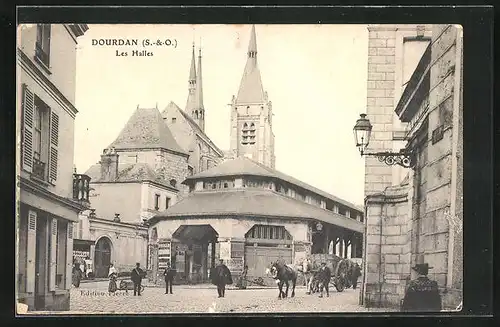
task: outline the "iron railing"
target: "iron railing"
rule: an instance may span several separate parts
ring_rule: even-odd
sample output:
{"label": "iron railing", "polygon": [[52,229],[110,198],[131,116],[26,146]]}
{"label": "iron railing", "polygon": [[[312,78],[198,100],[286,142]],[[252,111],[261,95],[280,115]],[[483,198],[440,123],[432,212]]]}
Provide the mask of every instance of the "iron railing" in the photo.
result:
{"label": "iron railing", "polygon": [[32,175],[37,178],[41,180],[45,180],[46,174],[46,163],[43,162],[36,158],[33,158],[33,162]]}

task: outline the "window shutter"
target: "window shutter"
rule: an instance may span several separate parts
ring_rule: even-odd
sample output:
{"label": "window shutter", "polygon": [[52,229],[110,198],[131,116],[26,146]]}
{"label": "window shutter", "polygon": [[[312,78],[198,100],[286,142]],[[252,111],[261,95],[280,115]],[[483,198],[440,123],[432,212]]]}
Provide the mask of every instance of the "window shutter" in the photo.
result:
{"label": "window shutter", "polygon": [[71,289],[72,281],[73,256],[73,224],[70,220],[67,225],[67,242],[66,255],[67,253],[66,262],[66,289]]}
{"label": "window shutter", "polygon": [[57,253],[57,232],[58,226],[56,218],[52,218],[51,225],[51,236],[50,240],[51,244],[50,249],[50,265],[49,274],[50,272],[49,279],[49,288],[50,292],[55,290],[56,275],[57,268],[56,263],[57,263],[56,259]]}
{"label": "window shutter", "polygon": [[51,183],[55,183],[57,179],[58,170],[57,165],[58,167],[58,146],[59,124],[59,116],[54,112],[51,113],[50,132],[50,138],[49,169],[49,178]]}
{"label": "window shutter", "polygon": [[32,172],[33,162],[33,135],[34,113],[34,93],[29,90],[25,83],[22,87],[22,106],[21,104],[23,121],[22,132],[22,155],[22,165],[23,169],[29,172]]}
{"label": "window shutter", "polygon": [[35,269],[36,247],[36,240],[37,218],[37,212],[29,210],[28,213],[28,224],[27,257],[26,286],[26,292],[33,293],[35,288]]}

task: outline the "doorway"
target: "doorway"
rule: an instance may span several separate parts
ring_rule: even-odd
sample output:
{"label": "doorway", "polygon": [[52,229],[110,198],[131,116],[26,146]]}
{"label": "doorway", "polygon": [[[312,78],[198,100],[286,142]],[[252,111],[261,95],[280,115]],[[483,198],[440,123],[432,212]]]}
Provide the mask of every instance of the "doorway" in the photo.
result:
{"label": "doorway", "polygon": [[106,237],[102,237],[97,243],[95,249],[95,277],[100,278],[107,277],[111,261],[111,241]]}
{"label": "doorway", "polygon": [[35,277],[34,302],[35,310],[41,310],[45,308],[45,293],[47,284],[48,248],[48,243],[47,245],[48,237],[47,218],[39,214],[37,218],[36,227],[36,239],[35,262]]}

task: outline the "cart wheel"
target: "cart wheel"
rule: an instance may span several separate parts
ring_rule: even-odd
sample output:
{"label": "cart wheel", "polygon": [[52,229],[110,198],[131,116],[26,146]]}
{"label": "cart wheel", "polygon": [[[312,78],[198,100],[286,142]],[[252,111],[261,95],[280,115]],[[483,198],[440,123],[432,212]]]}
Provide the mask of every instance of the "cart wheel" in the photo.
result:
{"label": "cart wheel", "polygon": [[344,284],[342,279],[340,278],[338,278],[335,283],[336,290],[339,292],[343,292],[344,288]]}

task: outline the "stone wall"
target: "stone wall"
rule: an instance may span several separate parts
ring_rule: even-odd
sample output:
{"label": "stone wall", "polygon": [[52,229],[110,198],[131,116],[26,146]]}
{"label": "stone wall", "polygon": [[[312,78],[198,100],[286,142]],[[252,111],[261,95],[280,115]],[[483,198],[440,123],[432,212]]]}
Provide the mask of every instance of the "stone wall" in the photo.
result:
{"label": "stone wall", "polygon": [[365,266],[364,285],[362,295],[362,303],[368,307],[383,307],[398,308],[406,286],[410,271],[410,242],[411,238],[408,220],[408,182],[402,185],[390,187],[385,192],[368,196],[365,203],[367,212]]}
{"label": "stone wall", "polygon": [[[369,27],[368,58],[367,105],[367,117],[371,122],[373,128],[369,147],[371,151],[391,151],[393,146],[392,141],[394,102],[395,76],[395,51],[396,27],[392,26],[378,25]],[[383,191],[384,189],[392,184],[392,168],[380,162],[374,157],[365,157],[365,196]]]}

